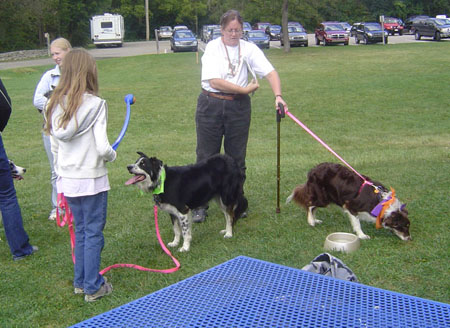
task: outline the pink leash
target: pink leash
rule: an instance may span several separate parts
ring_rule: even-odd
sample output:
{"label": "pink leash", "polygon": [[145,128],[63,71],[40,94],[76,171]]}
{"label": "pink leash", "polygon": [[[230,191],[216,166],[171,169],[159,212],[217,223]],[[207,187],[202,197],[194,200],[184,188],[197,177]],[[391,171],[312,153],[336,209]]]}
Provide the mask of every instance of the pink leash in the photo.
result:
{"label": "pink leash", "polygon": [[[162,248],[167,255],[171,257],[175,265],[175,267],[168,269],[155,269],[147,268],[134,264],[115,264],[108,267],[100,271],[101,276],[113,268],[117,268],[124,267],[131,268],[143,271],[155,272],[168,274],[176,271],[180,268],[180,264],[178,260],[172,255],[169,249],[165,245],[162,240],[159,229],[157,214],[158,210],[156,204],[154,207],[155,225],[157,238]],[[75,262],[74,250],[75,242],[75,235],[73,227],[73,215],[68,204],[66,199],[62,193],[58,193],[57,222],[58,226],[62,227],[66,224],[68,224],[71,242],[72,258],[74,264]],[[65,210],[65,214],[61,223],[60,220],[59,212],[58,208]]]}
{"label": "pink leash", "polygon": [[368,181],[340,156],[329,146],[304,124],[299,120],[291,113],[288,111],[284,112],[295,122],[307,132],[316,140],[335,156],[363,180],[363,183],[360,188],[359,193],[365,185],[369,185],[374,186],[372,182]]}
{"label": "pink leash", "polygon": [[[58,227],[62,227],[68,224],[71,246],[71,252],[73,263],[75,263],[74,249],[75,243],[75,235],[73,225],[73,215],[65,197],[63,193],[58,193],[57,198],[56,217],[58,218],[56,219]],[[64,211],[64,216],[62,221],[60,220],[59,209],[65,210]]]}
{"label": "pink leash", "polygon": [[154,205],[155,226],[157,238],[162,248],[167,255],[174,261],[175,267],[168,269],[152,269],[133,264],[115,264],[108,267],[100,271],[101,275],[114,268],[125,267],[131,268],[143,271],[148,271],[168,274],[176,271],[180,268],[180,264],[178,260],[172,255],[169,249],[165,245],[162,240],[159,229],[157,214],[158,210],[156,205]]}

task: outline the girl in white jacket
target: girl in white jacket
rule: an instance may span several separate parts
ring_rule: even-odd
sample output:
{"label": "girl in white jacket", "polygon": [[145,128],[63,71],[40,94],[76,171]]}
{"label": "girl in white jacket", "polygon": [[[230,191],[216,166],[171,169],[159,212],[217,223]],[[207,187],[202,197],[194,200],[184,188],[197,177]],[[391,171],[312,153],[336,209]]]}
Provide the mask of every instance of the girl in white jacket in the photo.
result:
{"label": "girl in white jacket", "polygon": [[63,193],[74,216],[75,236],[74,292],[78,294],[85,293],[85,301],[93,301],[112,292],[112,287],[103,276],[99,274],[101,253],[104,245],[103,230],[106,222],[107,204],[107,192],[110,188],[105,162],[115,161],[116,153],[109,143],[107,136],[107,106],[105,101],[97,96],[98,92],[98,81],[96,64],[94,58],[83,49],[74,49],[66,55],[59,84],[54,91],[46,107],[44,132],[50,135],[51,143],[51,149],[54,159],[54,165],[57,176],[57,187],[58,193]]}

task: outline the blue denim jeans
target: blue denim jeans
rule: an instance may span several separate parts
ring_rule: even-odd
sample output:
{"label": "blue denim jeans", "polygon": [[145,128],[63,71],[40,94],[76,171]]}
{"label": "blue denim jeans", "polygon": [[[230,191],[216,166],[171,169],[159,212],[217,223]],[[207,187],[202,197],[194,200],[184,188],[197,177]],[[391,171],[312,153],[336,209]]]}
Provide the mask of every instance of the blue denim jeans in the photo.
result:
{"label": "blue denim jeans", "polygon": [[106,224],[107,206],[107,191],[95,195],[78,197],[66,197],[69,206],[72,211],[74,217],[75,235],[75,250],[74,279],[73,283],[74,287],[83,288],[86,294],[93,294],[98,291],[104,282],[104,278],[99,274],[101,258],[101,253],[104,246],[104,241],[103,230]]}
{"label": "blue denim jeans", "polygon": [[19,257],[33,253],[32,247],[29,243],[29,238],[23,226],[21,211],[17,200],[16,193],[6,152],[3,143],[2,138],[0,133],[0,206],[6,238],[13,256]]}
{"label": "blue denim jeans", "polygon": [[42,133],[43,141],[45,150],[49,161],[51,174],[52,193],[51,195],[52,207],[52,211],[56,209],[57,203],[57,191],[56,184],[57,176],[54,167],[53,154],[52,156],[51,147],[50,136],[45,134],[46,133]]}

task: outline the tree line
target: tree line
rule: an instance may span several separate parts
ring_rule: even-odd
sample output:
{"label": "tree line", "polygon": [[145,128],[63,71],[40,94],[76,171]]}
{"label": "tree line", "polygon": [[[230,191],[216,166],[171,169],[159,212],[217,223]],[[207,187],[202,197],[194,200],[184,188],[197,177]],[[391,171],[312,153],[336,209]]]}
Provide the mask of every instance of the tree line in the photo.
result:
{"label": "tree line", "polygon": [[[46,45],[44,33],[49,33],[51,39],[61,36],[69,39],[73,46],[85,46],[91,42],[89,20],[92,16],[107,13],[121,14],[125,19],[126,40],[146,40],[145,0],[0,0],[0,52],[19,50],[42,48]],[[404,19],[410,16],[420,14],[432,16],[439,14],[450,14],[450,4],[448,0],[288,0],[288,21],[299,21],[310,32],[320,22],[326,20],[346,21],[351,23],[357,21],[378,20],[379,15],[392,16]],[[252,24],[262,20],[281,25],[283,0],[148,0],[151,37],[154,37],[154,30],[163,25],[173,26],[179,24],[186,25],[198,34],[203,24],[217,24],[225,11],[232,8],[240,11],[245,20]]]}

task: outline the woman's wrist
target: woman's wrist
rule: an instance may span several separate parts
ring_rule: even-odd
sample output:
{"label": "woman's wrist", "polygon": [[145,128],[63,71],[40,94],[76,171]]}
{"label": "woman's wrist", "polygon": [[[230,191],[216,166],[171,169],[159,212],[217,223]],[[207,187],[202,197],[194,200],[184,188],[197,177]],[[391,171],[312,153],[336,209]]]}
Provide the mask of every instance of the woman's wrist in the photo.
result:
{"label": "woman's wrist", "polygon": [[275,94],[275,98],[279,98],[277,97],[283,98],[281,94],[277,94],[276,96]]}

